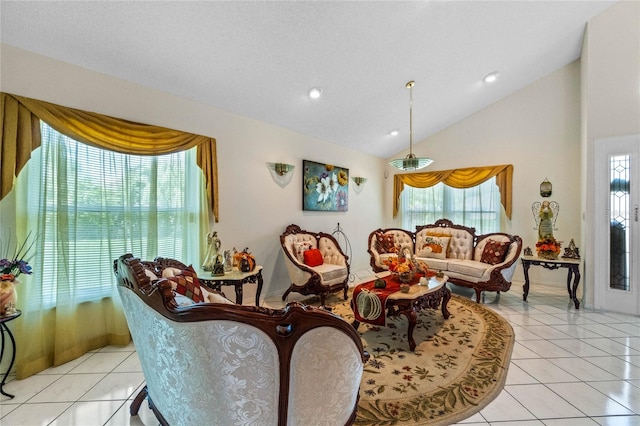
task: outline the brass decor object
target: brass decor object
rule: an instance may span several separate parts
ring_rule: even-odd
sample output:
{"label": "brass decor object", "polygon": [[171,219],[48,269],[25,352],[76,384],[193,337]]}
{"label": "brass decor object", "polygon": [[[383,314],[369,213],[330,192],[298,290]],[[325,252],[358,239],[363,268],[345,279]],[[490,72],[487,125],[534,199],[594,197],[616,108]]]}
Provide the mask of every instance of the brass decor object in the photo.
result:
{"label": "brass decor object", "polygon": [[410,81],[406,83],[406,87],[410,92],[410,112],[409,116],[410,120],[410,153],[404,158],[392,160],[389,164],[394,167],[401,170],[408,171],[421,169],[431,164],[433,160],[425,157],[423,158],[415,156],[412,151],[413,140],[412,121],[412,106],[413,104],[412,89],[416,83],[414,81]]}

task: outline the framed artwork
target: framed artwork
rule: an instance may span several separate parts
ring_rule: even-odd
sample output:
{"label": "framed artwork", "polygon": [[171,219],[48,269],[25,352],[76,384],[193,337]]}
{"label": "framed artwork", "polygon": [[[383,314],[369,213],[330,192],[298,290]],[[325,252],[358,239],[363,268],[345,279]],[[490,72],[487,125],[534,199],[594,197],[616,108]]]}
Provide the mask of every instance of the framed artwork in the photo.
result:
{"label": "framed artwork", "polygon": [[343,212],[348,210],[348,196],[349,172],[346,168],[307,160],[303,160],[303,210],[314,211],[334,211]]}

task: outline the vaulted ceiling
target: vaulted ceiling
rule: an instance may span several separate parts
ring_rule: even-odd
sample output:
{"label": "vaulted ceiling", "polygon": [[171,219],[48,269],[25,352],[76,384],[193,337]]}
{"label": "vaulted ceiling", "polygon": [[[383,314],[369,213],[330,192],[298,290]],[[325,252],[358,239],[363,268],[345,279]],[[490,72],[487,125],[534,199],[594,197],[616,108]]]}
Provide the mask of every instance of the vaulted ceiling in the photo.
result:
{"label": "vaulted ceiling", "polygon": [[[269,123],[386,159],[409,146],[409,93],[404,84],[414,79],[413,99],[414,142],[418,142],[579,58],[586,22],[616,2],[603,1],[267,1],[0,1],[0,39],[3,43]],[[498,70],[498,80],[492,84],[482,83],[483,76]],[[314,101],[307,96],[311,87],[321,87],[322,96]],[[396,137],[388,135],[394,128],[400,132]]]}

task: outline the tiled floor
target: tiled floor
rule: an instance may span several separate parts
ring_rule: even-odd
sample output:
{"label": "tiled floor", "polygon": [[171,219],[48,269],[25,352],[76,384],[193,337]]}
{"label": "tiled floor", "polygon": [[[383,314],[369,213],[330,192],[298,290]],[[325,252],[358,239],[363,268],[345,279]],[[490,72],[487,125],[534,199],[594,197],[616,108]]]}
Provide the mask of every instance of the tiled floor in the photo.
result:
{"label": "tiled floor", "polygon": [[[640,318],[632,316],[583,309],[575,311],[564,288],[533,285],[527,302],[522,302],[520,286],[515,282],[511,290],[497,298],[491,293],[487,294],[485,304],[509,320],[516,332],[516,341],[504,391],[491,403],[477,414],[461,422],[464,426],[481,425],[576,425],[640,425]],[[129,405],[144,381],[134,346],[124,348],[108,347],[88,354],[77,360],[20,381],[12,380],[5,386],[5,390],[16,395],[14,399],[0,399],[0,426],[58,425],[156,425],[157,421],[144,402],[139,417],[131,418],[128,413]],[[455,288],[454,292],[472,297],[466,289]],[[266,302],[271,306],[279,306],[275,299]]]}

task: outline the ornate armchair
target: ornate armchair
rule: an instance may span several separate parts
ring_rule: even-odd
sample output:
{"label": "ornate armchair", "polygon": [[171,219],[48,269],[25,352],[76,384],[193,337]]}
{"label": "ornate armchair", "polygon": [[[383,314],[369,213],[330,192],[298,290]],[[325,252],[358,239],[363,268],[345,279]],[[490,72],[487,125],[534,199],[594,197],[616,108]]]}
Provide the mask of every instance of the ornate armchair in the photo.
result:
{"label": "ornate armchair", "polygon": [[291,291],[305,295],[319,295],[321,305],[324,305],[326,294],[343,290],[345,300],[347,299],[348,285],[350,266],[348,262],[348,256],[344,254],[335,238],[331,235],[323,232],[318,233],[302,230],[299,226],[292,224],[287,227],[285,231],[280,237],[280,241],[284,254],[284,259],[291,282],[290,286],[282,297],[283,302]]}
{"label": "ornate armchair", "polygon": [[351,424],[355,416],[360,382],[366,356],[360,338],[351,325],[339,317],[322,309],[291,303],[281,310],[221,303],[198,303],[178,307],[170,280],[166,278],[152,279],[161,267],[158,262],[144,262],[127,253],[114,261],[114,269],[126,317],[147,384],[133,401],[130,409],[131,415],[136,415],[144,399],[148,399],[150,407],[162,425],[247,424],[284,425]]}

